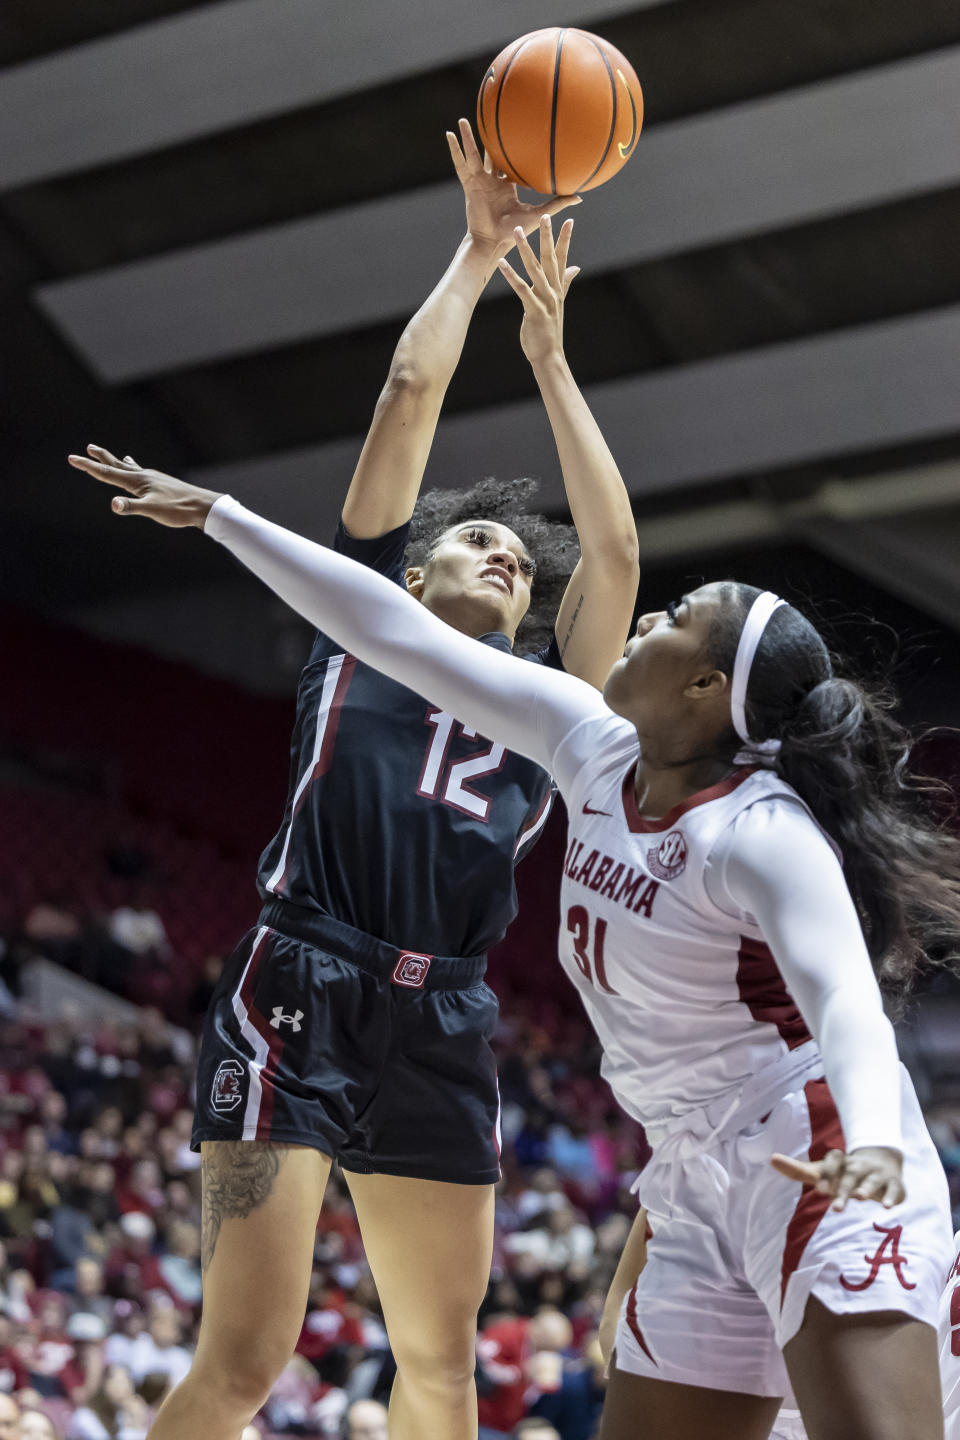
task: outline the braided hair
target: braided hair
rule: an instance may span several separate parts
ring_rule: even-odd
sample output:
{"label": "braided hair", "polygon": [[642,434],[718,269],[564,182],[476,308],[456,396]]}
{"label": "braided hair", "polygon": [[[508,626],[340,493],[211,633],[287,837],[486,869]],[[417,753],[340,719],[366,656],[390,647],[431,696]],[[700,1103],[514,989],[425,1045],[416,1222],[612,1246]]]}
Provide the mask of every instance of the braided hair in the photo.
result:
{"label": "braided hair", "polygon": [[551,520],[528,507],[540,484],[534,477],[517,479],[505,484],[494,477],[485,477],[466,490],[433,489],[422,494],[413,513],[407,555],[408,565],[428,566],[439,542],[449,530],[470,521],[497,522],[512,529],[523,541],[537,566],[528,610],[517,631],[525,649],[538,650],[547,647],[553,634],[555,620],[566,586],[581,554],[575,526]]}
{"label": "braided hair", "polygon": [[[782,742],[774,764],[777,773],[795,790],[841,851],[847,883],[861,920],[868,949],[882,987],[890,994],[904,996],[921,973],[932,964],[956,966],[960,958],[960,841],[936,823],[929,804],[947,788],[909,771],[913,736],[894,718],[895,697],[838,674],[825,642],[811,622],[789,604],[775,610],[760,640],[750,673],[745,709],[749,735]],[[730,676],[745,618],[760,591],[748,585],[727,581],[721,588],[721,604],[706,644],[710,662]],[[740,745],[731,727],[730,746]]]}

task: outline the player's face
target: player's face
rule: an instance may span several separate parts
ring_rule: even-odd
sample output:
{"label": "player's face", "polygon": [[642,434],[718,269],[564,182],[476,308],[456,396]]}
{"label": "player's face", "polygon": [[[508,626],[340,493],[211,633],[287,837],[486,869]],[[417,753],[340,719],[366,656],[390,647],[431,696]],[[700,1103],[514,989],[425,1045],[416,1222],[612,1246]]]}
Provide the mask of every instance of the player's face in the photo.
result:
{"label": "player's face", "polygon": [[634,634],[628,642],[623,659],[615,663],[607,679],[603,694],[610,708],[636,724],[642,735],[653,736],[659,732],[668,733],[689,700],[715,671],[708,658],[708,640],[721,598],[720,585],[706,585],[671,602],[662,610],[641,615]]}
{"label": "player's face", "polygon": [[518,536],[508,528],[496,522],[477,520],[460,525],[447,532],[435,548],[430,561],[422,572],[412,572],[421,577],[420,599],[433,611],[466,632],[477,636],[497,629],[512,637],[529,606],[535,565]]}

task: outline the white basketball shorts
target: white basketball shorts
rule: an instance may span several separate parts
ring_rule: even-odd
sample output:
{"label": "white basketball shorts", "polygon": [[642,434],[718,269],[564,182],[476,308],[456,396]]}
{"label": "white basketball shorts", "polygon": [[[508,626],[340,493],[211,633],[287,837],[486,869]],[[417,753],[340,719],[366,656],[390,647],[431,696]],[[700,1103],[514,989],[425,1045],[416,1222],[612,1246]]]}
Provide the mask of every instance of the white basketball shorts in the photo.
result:
{"label": "white basketball shorts", "polygon": [[954,1240],[954,1257],[940,1301],[939,1331],[941,1380],[944,1402],[945,1440],[960,1440],[960,1232],[956,1233]]}
{"label": "white basketball shorts", "polygon": [[684,1133],[671,1135],[641,1174],[637,1192],[650,1217],[646,1266],[622,1307],[616,1341],[616,1365],[624,1371],[675,1382],[765,1396],[791,1396],[782,1350],[799,1329],[811,1294],[838,1314],[897,1309],[936,1327],[940,1297],[953,1250],[947,1183],[906,1069],[902,1069],[905,1201],[888,1211],[875,1201],[849,1201],[844,1212],[831,1210],[831,1198],[780,1176],[768,1163],[773,1152],[816,1160],[844,1144],[839,1118],[824,1079],[816,1078],[776,1100],[768,1114],[743,1126],[751,1107],[745,1103],[717,1129],[715,1115],[684,1116]]}

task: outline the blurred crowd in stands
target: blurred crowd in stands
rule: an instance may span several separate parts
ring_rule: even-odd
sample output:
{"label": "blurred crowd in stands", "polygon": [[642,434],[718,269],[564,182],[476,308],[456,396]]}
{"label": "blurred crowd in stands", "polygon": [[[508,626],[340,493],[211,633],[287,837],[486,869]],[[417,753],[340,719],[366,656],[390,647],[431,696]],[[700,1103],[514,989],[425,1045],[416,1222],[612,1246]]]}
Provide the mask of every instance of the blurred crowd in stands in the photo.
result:
{"label": "blurred crowd in stands", "polygon": [[[25,971],[37,955],[76,967],[103,943],[123,951],[131,967],[163,943],[163,921],[132,905],[119,923],[105,916],[92,939],[80,921],[51,899],[39,902],[3,940],[4,997],[0,1044],[0,1440],[5,1440],[4,1414],[20,1408],[20,1435],[80,1440],[142,1437],[163,1395],[187,1370],[201,1307],[199,1156],[191,1151],[193,1039],[218,969],[215,961],[201,967],[176,1029],[156,1007],[140,1007],[126,1019],[43,1019],[19,993]],[[482,1312],[477,1374],[483,1434],[587,1440],[594,1434],[605,1381],[595,1335],[605,1293],[635,1208],[628,1189],[646,1155],[642,1131],[619,1115],[597,1075],[598,1057],[581,1020],[565,1018],[546,1000],[538,1007],[523,1003],[502,1021],[499,1037],[505,1179],[499,1188],[493,1277]],[[259,1433],[347,1436],[357,1440],[385,1440],[385,1407],[394,1373],[383,1321],[346,1185],[333,1174],[318,1228],[310,1299],[297,1349],[258,1420]]]}
{"label": "blurred crowd in stands", "polygon": [[[0,896],[0,1440],[140,1440],[167,1389],[185,1374],[197,1333],[201,1298],[199,1157],[190,1150],[195,1038],[223,963],[217,954],[184,953],[177,934],[200,933],[165,903],[178,888],[173,841],[163,887],[137,836],[111,842],[97,831],[98,898],[85,909],[62,887]],[[642,1131],[620,1114],[598,1076],[599,1052],[558,971],[538,995],[511,993],[497,1035],[502,1102],[504,1178],[497,1191],[494,1269],[480,1318],[477,1370],[482,1438],[593,1440],[605,1384],[596,1333],[605,1294],[636,1208],[630,1187],[648,1154]],[[290,1434],[386,1440],[386,1411],[394,1370],[383,1321],[346,1185],[334,1171],[318,1227],[309,1303],[295,1354],[245,1439]],[[133,1002],[118,1012],[52,1019],[37,1004],[26,981],[39,956]],[[928,1114],[960,1213],[960,1103],[940,1094],[932,1099]],[[256,904],[245,859],[242,887],[226,873],[197,877],[207,862],[186,847],[177,862],[194,883],[232,892],[231,906],[215,922],[241,932],[235,918]]]}

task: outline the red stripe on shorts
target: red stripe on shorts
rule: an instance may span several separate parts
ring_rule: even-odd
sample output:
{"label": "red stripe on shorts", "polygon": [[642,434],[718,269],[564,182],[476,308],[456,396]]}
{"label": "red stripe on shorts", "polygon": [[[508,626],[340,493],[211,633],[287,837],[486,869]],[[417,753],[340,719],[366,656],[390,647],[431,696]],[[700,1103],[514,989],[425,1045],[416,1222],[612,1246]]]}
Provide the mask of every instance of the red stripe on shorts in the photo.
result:
{"label": "red stripe on shorts", "polygon": [[630,1292],[626,1310],[626,1317],[628,1325],[637,1343],[655,1366],[656,1362],[646,1343],[637,1321],[636,1290],[636,1284]]}
{"label": "red stripe on shorts", "polygon": [[[806,1246],[835,1197],[810,1188],[804,1188],[787,1228],[782,1265],[781,1306],[784,1300],[789,1279],[798,1266]],[[808,1158],[813,1162],[821,1160],[831,1149],[845,1149],[845,1143],[839,1115],[824,1078],[807,1082],[804,1089],[811,1125],[811,1139]]]}
{"label": "red stripe on shorts", "polygon": [[268,1046],[268,1053],[260,1071],[261,1099],[257,1117],[256,1140],[269,1138],[274,1106],[276,1070],[284,1047],[282,1028],[273,1028],[253,1004],[253,997],[264,956],[269,950],[268,942],[271,932],[266,932],[254,949],[239,997],[247,1013],[248,1021]]}

